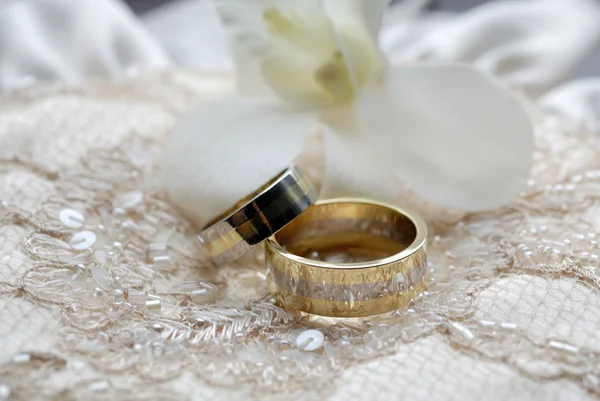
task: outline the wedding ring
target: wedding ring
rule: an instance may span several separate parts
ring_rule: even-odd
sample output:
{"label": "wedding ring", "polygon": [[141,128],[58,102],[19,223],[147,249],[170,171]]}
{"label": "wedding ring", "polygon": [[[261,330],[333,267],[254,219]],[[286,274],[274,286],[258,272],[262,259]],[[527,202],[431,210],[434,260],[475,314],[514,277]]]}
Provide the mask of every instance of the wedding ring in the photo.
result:
{"label": "wedding ring", "polygon": [[208,223],[206,227],[197,237],[201,244],[201,251],[206,262],[214,266],[219,266],[232,262],[269,237],[277,232],[297,217],[315,202],[318,195],[313,185],[297,166],[292,166],[279,174],[253,193],[249,195],[220,216]]}
{"label": "wedding ring", "polygon": [[318,315],[337,317],[355,317],[379,314],[401,308],[425,289],[427,227],[418,215],[394,206],[366,199],[335,199],[318,202],[266,242],[266,255],[268,286],[280,305],[294,309]]}

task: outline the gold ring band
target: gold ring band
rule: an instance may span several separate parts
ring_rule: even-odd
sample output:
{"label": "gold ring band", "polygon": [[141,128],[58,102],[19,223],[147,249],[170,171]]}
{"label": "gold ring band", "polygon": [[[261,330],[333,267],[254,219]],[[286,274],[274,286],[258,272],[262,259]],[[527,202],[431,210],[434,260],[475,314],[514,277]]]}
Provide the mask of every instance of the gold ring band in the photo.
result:
{"label": "gold ring band", "polygon": [[343,198],[318,202],[266,242],[266,258],[269,289],[282,306],[318,315],[337,317],[355,317],[379,314],[400,308],[425,289],[427,227],[418,215],[388,204],[364,199]]}
{"label": "gold ring band", "polygon": [[285,170],[211,222],[207,226],[197,237],[200,243],[203,260],[214,266],[224,265],[237,259],[254,247],[262,242],[285,226],[307,209],[315,202],[318,195],[313,185],[297,166],[293,166]]}

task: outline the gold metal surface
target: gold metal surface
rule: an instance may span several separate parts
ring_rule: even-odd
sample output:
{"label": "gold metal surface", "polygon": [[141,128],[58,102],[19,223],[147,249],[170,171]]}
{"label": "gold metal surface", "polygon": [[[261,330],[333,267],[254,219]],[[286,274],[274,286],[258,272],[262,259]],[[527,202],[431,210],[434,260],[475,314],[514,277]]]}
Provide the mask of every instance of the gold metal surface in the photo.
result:
{"label": "gold metal surface", "polygon": [[207,226],[197,237],[200,243],[204,261],[215,266],[222,265],[233,261],[278,231],[297,217],[313,204],[317,197],[317,193],[311,182],[297,166],[292,166],[279,174],[253,193],[238,202],[231,208],[211,222]]}
{"label": "gold metal surface", "polygon": [[[274,200],[272,204],[266,207],[258,213],[255,217],[245,221],[237,226],[231,226],[230,230],[204,245],[212,256],[222,255],[237,247],[239,243],[250,237],[263,228],[270,226],[269,221],[269,217],[276,216],[279,211],[283,210],[290,205],[294,205],[299,203],[301,198],[305,196],[313,186],[305,177],[300,177],[298,181],[289,188],[284,196]],[[238,202],[237,207],[241,202],[243,206],[249,204],[250,200]]]}
{"label": "gold metal surface", "polygon": [[410,299],[414,299],[419,294],[427,289],[424,279],[414,285],[411,289],[393,294],[373,300],[354,301],[353,307],[349,308],[349,302],[345,300],[335,300],[312,298],[301,296],[282,289],[276,286],[270,285],[270,290],[279,302],[289,308],[314,314],[315,315],[337,317],[361,317],[375,315],[406,307]]}
{"label": "gold metal surface", "polygon": [[[424,279],[426,268],[426,243],[427,229],[425,223],[415,214],[394,206],[366,199],[345,198],[318,202],[277,234],[266,241],[266,258],[269,287],[281,304],[299,310],[320,315],[340,317],[363,316],[382,313],[402,307],[425,288]],[[341,262],[332,260],[343,254],[348,261]]]}

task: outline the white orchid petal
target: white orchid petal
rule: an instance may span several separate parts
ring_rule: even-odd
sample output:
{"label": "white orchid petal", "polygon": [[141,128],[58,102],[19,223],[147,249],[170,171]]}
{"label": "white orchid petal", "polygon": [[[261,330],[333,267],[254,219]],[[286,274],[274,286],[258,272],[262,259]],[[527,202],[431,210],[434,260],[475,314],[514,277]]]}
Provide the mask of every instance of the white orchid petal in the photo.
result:
{"label": "white orchid petal", "polygon": [[364,196],[382,200],[395,200],[399,192],[400,183],[390,170],[380,163],[381,158],[373,148],[369,137],[361,133],[325,127],[325,175],[321,192],[321,198],[331,198],[343,196]]}
{"label": "white orchid petal", "polygon": [[321,0],[291,0],[283,2],[276,0],[263,0],[261,1],[231,1],[217,2],[219,13],[224,24],[233,35],[234,39],[253,53],[260,55],[268,54],[274,46],[279,48],[283,45],[295,45],[302,49],[311,51],[322,48],[327,38],[331,38],[331,22],[325,12]]}
{"label": "white orchid petal", "polygon": [[386,61],[378,46],[378,37],[383,15],[387,8],[390,0],[325,0],[324,4],[326,12],[333,24],[336,44],[343,56],[349,75],[352,84],[355,89],[379,80],[386,67]]}
{"label": "white orchid petal", "polygon": [[285,107],[278,103],[237,97],[226,99],[203,105],[184,118],[175,128],[166,152],[165,173],[165,184],[171,200],[199,227],[226,210],[267,182],[279,172],[291,164],[301,151],[316,117],[309,113],[302,113]]}
{"label": "white orchid petal", "polygon": [[347,25],[364,27],[370,34],[373,38],[377,39],[382,24],[383,16],[389,5],[390,0],[324,0],[325,8],[327,13],[336,26],[342,26]]}
{"label": "white orchid petal", "polygon": [[[262,83],[267,83],[271,90],[289,102],[306,106],[319,107],[334,101],[339,97],[346,98],[352,95],[352,89],[341,73],[345,73],[345,66],[336,64],[335,56],[338,49],[335,40],[333,26],[324,9],[321,0],[291,1],[281,2],[274,0],[267,0],[258,2],[223,2],[218,4],[223,21],[234,36],[239,81],[242,90],[247,91],[249,87],[252,94],[265,94]],[[326,86],[330,80],[334,84]],[[320,74],[325,78],[319,80]]]}
{"label": "white orchid petal", "polygon": [[594,77],[581,79],[564,84],[554,89],[542,97],[539,102],[542,107],[549,112],[555,113],[571,120],[577,124],[600,133],[600,77]]}
{"label": "white orchid petal", "polygon": [[235,39],[252,51],[257,52],[261,51],[268,47],[271,42],[267,28],[264,21],[265,2],[259,1],[224,1],[226,2],[215,1],[222,22]]}
{"label": "white orchid petal", "polygon": [[509,91],[483,72],[463,65],[430,65],[432,66],[396,68],[391,70],[387,82],[387,90],[367,89],[359,102],[359,109],[363,120],[384,152],[397,175],[411,185],[415,191],[441,205],[472,211],[491,209],[509,202],[525,189],[532,164],[533,148],[533,131],[526,113]]}
{"label": "white orchid petal", "polygon": [[257,98],[270,99],[274,98],[275,94],[266,82],[262,72],[260,60],[246,48],[237,42],[232,42],[231,47],[236,67],[236,78],[237,90],[240,95]]}
{"label": "white orchid petal", "polygon": [[538,95],[559,83],[592,51],[600,39],[600,3],[596,0],[547,0],[543,1],[498,1],[484,4],[458,17],[452,22],[437,30],[416,43],[404,53],[402,60],[407,61],[459,61],[471,63],[506,80],[510,84],[524,87],[531,94]]}
{"label": "white orchid petal", "polygon": [[352,98],[353,90],[348,79],[333,80],[340,83],[339,88],[331,87],[336,95],[332,96],[330,91],[326,90],[315,78],[315,74],[323,66],[323,59],[304,52],[279,52],[273,48],[268,57],[263,58],[262,67],[264,79],[272,90],[283,99],[290,103],[312,108],[321,108],[335,102],[338,93],[342,99]]}
{"label": "white orchid petal", "polygon": [[272,41],[265,26],[263,17],[265,2],[248,2],[240,1],[222,2],[214,1],[210,4],[215,4],[222,23],[226,27],[236,68],[238,93],[247,96],[268,98],[272,93],[264,79],[261,67],[261,59],[259,54],[269,47]]}

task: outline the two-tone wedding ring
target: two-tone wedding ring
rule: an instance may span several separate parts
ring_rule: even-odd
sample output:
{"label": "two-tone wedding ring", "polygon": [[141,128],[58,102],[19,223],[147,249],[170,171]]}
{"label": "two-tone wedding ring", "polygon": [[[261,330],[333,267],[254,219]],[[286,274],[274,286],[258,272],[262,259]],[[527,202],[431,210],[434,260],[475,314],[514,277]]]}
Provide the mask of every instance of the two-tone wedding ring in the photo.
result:
{"label": "two-tone wedding ring", "polygon": [[355,317],[379,314],[401,308],[425,289],[427,226],[419,216],[402,208],[371,200],[342,198],[318,202],[266,241],[266,259],[269,288],[280,305],[312,314],[335,317]]}
{"label": "two-tone wedding ring", "polygon": [[279,174],[254,192],[238,202],[223,214],[207,224],[205,228],[198,236],[204,261],[212,266],[219,266],[232,262],[280,230],[310,207],[316,200],[318,195],[313,185],[297,166],[292,166]]}

